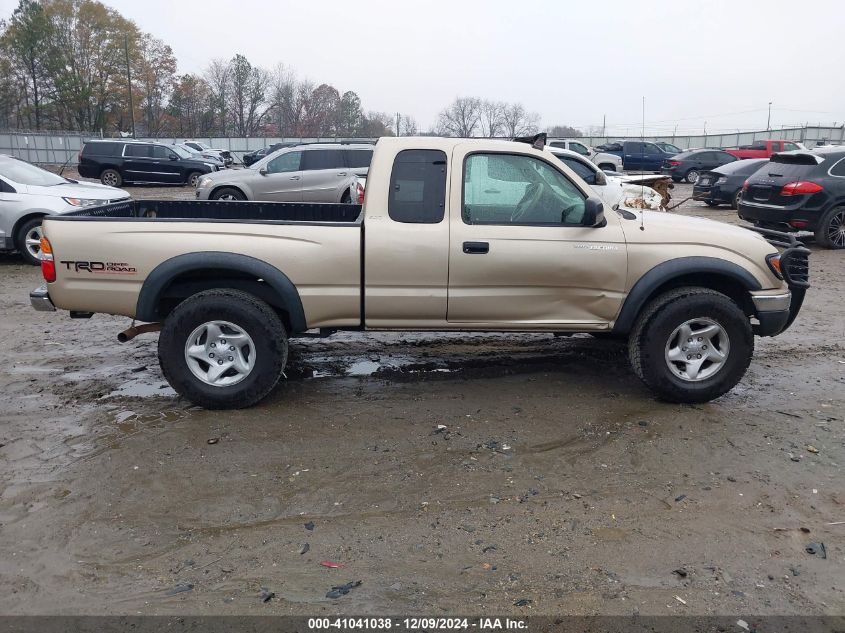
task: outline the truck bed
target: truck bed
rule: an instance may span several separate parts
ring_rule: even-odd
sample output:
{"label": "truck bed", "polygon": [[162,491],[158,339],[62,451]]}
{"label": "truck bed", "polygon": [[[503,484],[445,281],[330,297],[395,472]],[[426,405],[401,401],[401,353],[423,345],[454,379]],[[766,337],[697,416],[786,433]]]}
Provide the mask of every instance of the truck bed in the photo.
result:
{"label": "truck bed", "polygon": [[[268,264],[286,276],[298,291],[309,327],[353,327],[361,324],[362,226],[363,217],[360,205],[321,203],[281,203],[238,201],[180,201],[132,200],[49,217],[43,223],[44,235],[52,242],[58,278],[49,285],[50,297],[59,309],[117,314],[145,319],[137,304],[143,283],[154,271],[186,257],[201,258],[207,275],[220,279],[232,277],[232,256]],[[177,280],[182,284],[199,283],[187,272]],[[264,283],[260,275],[255,275],[255,282]],[[235,273],[242,281],[244,273]]]}
{"label": "truck bed", "polygon": [[262,202],[240,201],[175,201],[153,200],[131,200],[81,210],[54,217],[50,219],[65,219],[174,220],[213,220],[237,222],[259,221],[264,222],[357,223],[361,214],[361,206],[352,204]]}

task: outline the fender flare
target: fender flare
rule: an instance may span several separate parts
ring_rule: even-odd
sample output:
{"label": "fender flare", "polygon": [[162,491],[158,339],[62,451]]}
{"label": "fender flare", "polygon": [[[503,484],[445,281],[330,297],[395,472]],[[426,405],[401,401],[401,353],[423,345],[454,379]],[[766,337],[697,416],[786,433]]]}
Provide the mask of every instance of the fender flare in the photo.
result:
{"label": "fender flare", "polygon": [[636,319],[656,289],[673,279],[691,274],[702,274],[726,277],[737,282],[750,292],[763,289],[757,279],[749,272],[737,264],[720,259],[702,256],[692,256],[674,259],[658,264],[639,279],[628,294],[613,327],[613,332],[617,334],[628,334],[632,329]]}
{"label": "fender flare", "polygon": [[221,269],[248,274],[262,280],[270,286],[280,298],[289,315],[292,332],[296,333],[306,331],[307,325],[301,299],[295,286],[285,274],[273,266],[261,260],[241,254],[211,251],[205,251],[179,255],[163,262],[154,268],[144,281],[137,301],[135,318],[142,321],[153,322],[161,320],[161,316],[158,312],[158,302],[162,293],[174,278],[189,272],[213,269]]}

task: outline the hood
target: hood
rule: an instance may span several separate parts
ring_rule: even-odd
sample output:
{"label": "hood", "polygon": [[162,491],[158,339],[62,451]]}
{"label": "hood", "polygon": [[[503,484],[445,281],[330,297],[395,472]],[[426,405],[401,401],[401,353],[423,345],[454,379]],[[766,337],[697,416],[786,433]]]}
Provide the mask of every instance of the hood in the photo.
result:
{"label": "hood", "polygon": [[256,163],[244,169],[232,169],[214,172],[204,175],[203,179],[210,178],[214,185],[234,183],[243,181],[252,178],[261,177],[257,169],[253,169]]}
{"label": "hood", "polygon": [[[748,229],[708,219],[655,211],[638,212],[630,214],[636,218],[622,221],[622,226],[628,241],[634,243],[652,243],[697,244],[721,247],[755,261],[763,261],[765,255],[776,252],[775,248],[764,239],[762,235]],[[640,231],[640,214],[644,214],[643,223],[645,230]]]}
{"label": "hood", "polygon": [[98,183],[81,181],[77,183],[67,183],[51,186],[29,186],[28,191],[32,194],[60,197],[69,197],[86,199],[105,200],[113,200],[129,198],[130,194],[124,190],[108,186]]}

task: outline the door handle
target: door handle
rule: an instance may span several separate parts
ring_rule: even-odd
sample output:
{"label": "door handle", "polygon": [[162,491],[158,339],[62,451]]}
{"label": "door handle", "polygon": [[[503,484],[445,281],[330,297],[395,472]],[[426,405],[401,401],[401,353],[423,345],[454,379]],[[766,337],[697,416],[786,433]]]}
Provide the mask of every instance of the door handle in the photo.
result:
{"label": "door handle", "polygon": [[485,188],[484,193],[489,194],[497,194],[501,193],[500,190],[494,189],[486,189]]}
{"label": "door handle", "polygon": [[339,172],[336,176],[343,177],[347,176],[347,173],[345,172]]}
{"label": "door handle", "polygon": [[466,254],[487,254],[489,251],[489,242],[463,242],[463,252]]}
{"label": "door handle", "polygon": [[300,180],[300,176],[292,176],[291,175],[290,180]]}

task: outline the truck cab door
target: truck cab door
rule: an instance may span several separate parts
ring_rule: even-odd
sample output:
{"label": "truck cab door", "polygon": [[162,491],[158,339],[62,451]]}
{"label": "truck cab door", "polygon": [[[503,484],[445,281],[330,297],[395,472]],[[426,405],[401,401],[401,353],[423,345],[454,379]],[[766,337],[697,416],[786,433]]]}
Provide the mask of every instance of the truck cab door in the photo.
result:
{"label": "truck cab door", "polygon": [[589,192],[573,182],[573,174],[537,155],[474,150],[475,144],[456,145],[452,158],[452,182],[463,183],[453,187],[450,196],[451,227],[449,253],[448,322],[454,326],[502,329],[558,330],[563,329],[603,330],[616,317],[624,297],[627,271],[626,244],[617,214],[606,208],[606,225],[597,227],[583,225],[585,201]]}
{"label": "truck cab door", "polygon": [[628,141],[623,144],[623,166],[625,170],[643,170],[644,150],[644,143],[633,141]]}

